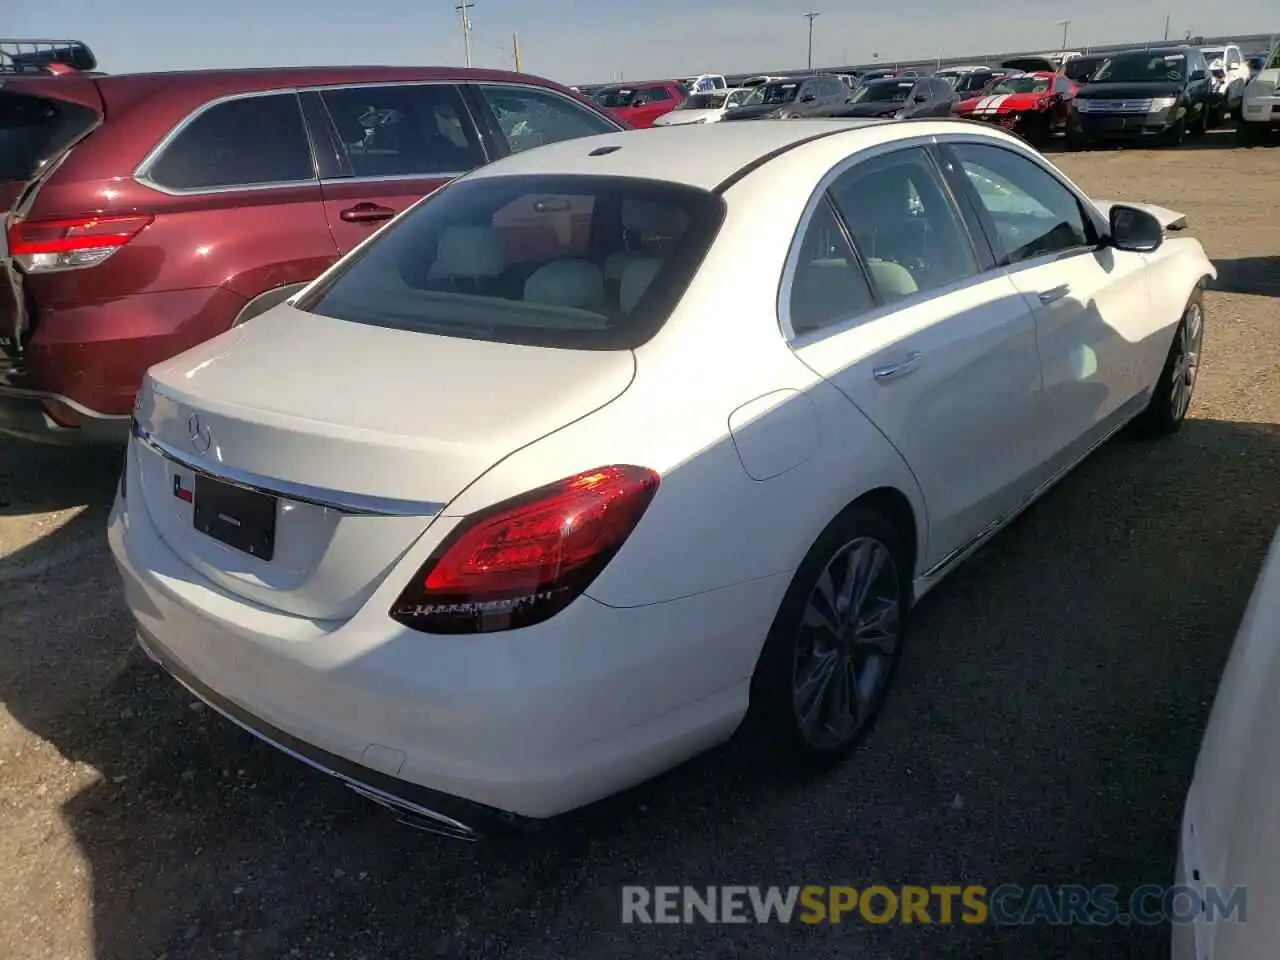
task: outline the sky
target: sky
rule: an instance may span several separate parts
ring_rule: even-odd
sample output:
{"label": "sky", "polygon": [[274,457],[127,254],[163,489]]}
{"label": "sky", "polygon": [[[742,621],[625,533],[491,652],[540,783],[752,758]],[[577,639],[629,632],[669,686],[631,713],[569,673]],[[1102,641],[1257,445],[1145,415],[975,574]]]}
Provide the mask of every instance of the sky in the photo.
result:
{"label": "sky", "polygon": [[[473,65],[510,68],[513,33],[518,35],[523,69],[566,83],[802,68],[807,63],[808,25],[802,14],[814,10],[814,62],[818,67],[886,60],[1061,48],[1063,19],[1070,19],[1067,47],[1160,38],[1168,15],[1171,37],[1280,32],[1280,9],[1273,0],[1241,0],[1211,5],[1199,0],[1073,0],[1053,3],[1042,0],[884,0],[868,3],[787,0],[475,0],[471,12]],[[66,37],[87,41],[106,72],[254,66],[377,64],[463,65],[466,52],[456,0],[128,0],[119,6],[96,0],[1,0],[0,34],[11,37]]]}

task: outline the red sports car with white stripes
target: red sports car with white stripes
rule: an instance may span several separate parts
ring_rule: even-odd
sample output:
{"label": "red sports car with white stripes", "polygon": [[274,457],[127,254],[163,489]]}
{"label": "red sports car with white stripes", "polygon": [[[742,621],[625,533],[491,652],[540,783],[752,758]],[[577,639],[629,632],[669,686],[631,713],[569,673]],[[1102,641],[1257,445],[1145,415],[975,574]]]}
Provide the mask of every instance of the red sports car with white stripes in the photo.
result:
{"label": "red sports car with white stripes", "polygon": [[1055,133],[1065,128],[1069,104],[1078,86],[1072,81],[1055,73],[1044,71],[1009,76],[989,87],[981,95],[957,102],[952,113],[961,117],[995,123],[1039,147]]}

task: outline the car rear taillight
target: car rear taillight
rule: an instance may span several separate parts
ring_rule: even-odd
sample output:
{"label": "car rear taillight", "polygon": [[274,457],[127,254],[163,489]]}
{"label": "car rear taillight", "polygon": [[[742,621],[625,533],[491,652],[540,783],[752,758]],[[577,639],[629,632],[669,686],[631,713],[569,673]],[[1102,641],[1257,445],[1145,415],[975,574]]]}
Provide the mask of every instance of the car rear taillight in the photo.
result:
{"label": "car rear taillight", "polygon": [[398,598],[389,615],[407,627],[426,632],[447,634],[493,632],[527,626],[544,621],[565,608],[591,584],[631,534],[658,490],[659,474],[638,466],[614,465],[587,471],[499,504],[464,521],[444,541]]}
{"label": "car rear taillight", "polygon": [[10,254],[27,273],[35,273],[95,266],[125,245],[154,220],[150,215],[106,217],[90,216],[42,220],[16,220],[10,224],[7,235]]}

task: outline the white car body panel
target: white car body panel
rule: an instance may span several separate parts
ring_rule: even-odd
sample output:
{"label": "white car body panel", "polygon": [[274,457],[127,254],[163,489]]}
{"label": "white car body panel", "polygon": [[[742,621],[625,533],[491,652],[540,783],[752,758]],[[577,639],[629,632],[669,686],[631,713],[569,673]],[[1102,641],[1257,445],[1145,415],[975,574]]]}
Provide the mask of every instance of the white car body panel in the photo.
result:
{"label": "white car body panel", "polygon": [[1234,111],[1239,109],[1244,93],[1245,88],[1250,79],[1250,72],[1243,53],[1236,44],[1228,44],[1223,48],[1220,56],[1212,58],[1208,57],[1208,52],[1216,52],[1219,48],[1214,48],[1210,51],[1204,51],[1210,70],[1219,69],[1223,71],[1223,79],[1215,81],[1215,92],[1224,97],[1226,109]]}
{"label": "white car body panel", "polygon": [[1274,816],[1280,797],[1280,654],[1280,539],[1277,535],[1265,560],[1223,674],[1206,729],[1184,811],[1175,882],[1201,890],[1216,888],[1224,900],[1235,887],[1247,887],[1247,922],[1209,922],[1203,917],[1194,924],[1174,924],[1172,960],[1270,960],[1280,937],[1280,914],[1267,909],[1276,897],[1280,859],[1280,821]]}
{"label": "white car body panel", "polygon": [[[1076,377],[1130,402],[1091,412],[1103,421],[1134,413],[1151,387],[1132,343],[1167,350],[1187,296],[1213,270],[1194,239],[1171,239],[1151,255],[1134,254],[1109,288],[1103,272],[1064,267],[1034,280],[1003,269],[887,307],[846,329],[832,327],[793,342],[777,305],[798,228],[823,178],[853,155],[960,135],[1036,156],[1012,136],[942,121],[901,124],[832,120],[708,125],[610,134],[528,150],[466,175],[475,184],[511,175],[581,173],[674,181],[723,192],[724,223],[662,329],[633,351],[536,348],[394,330],[322,317],[287,304],[150,371],[127,460],[127,493],[112,510],[109,540],[148,650],[217,699],[335,757],[411,784],[534,818],[558,814],[638,782],[729,736],[746,713],[752,674],[769,628],[796,569],[831,519],[864,494],[893,496],[915,520],[914,578],[917,597],[1080,457],[1062,458],[1090,429],[1083,400],[1059,413],[1044,402],[1043,371],[1069,385],[1061,357],[1037,363],[1037,340],[1055,322],[1037,315],[1040,289],[1065,285],[1111,327],[1094,341],[1100,371]],[[389,618],[395,599],[466,517],[551,482],[606,464],[635,464],[658,472],[662,483],[639,524],[584,593],[547,621],[518,629],[462,636],[416,632]],[[281,495],[276,559],[269,564],[210,541],[190,526],[190,510],[170,486],[185,464]],[[904,348],[922,354],[918,374],[892,383],[878,383],[871,369]],[[1060,323],[1063,347],[1091,323],[1068,311]],[[1052,446],[1045,416],[1079,419]],[[1159,297],[1132,280],[1142,265],[1158,279]]]}
{"label": "white car body panel", "polygon": [[[657,127],[718,122],[731,107],[730,101],[736,95],[741,99],[752,91],[745,88],[731,88],[713,91],[717,94],[722,94],[726,96],[725,107],[700,109],[681,106],[657,118],[652,125]],[[735,103],[731,106],[737,106],[742,104]]]}

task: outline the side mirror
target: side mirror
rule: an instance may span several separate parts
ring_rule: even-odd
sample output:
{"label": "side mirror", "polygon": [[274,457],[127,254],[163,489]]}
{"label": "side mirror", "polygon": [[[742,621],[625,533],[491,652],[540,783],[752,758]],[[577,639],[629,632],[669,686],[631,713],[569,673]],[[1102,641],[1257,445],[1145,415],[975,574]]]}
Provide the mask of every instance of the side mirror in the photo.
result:
{"label": "side mirror", "polygon": [[1164,228],[1156,217],[1144,210],[1124,205],[1113,205],[1109,213],[1109,244],[1119,250],[1144,253],[1153,252],[1162,245],[1164,238]]}

